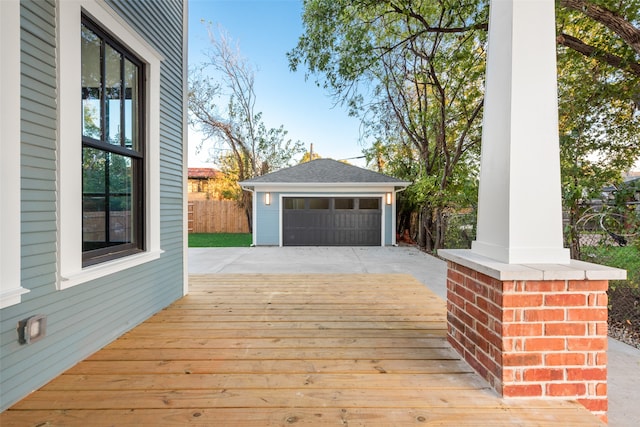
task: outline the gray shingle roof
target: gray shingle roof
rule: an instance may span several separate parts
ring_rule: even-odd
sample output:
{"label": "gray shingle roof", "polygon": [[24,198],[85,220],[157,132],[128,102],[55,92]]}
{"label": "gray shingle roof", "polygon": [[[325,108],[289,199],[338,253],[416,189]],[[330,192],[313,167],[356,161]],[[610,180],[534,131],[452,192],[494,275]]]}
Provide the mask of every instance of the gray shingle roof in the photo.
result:
{"label": "gray shingle roof", "polygon": [[267,183],[373,183],[406,185],[408,183],[399,179],[379,173],[330,159],[317,159],[312,161],[304,163],[291,167],[278,170],[264,175],[246,180],[239,183],[245,186],[250,186],[254,184]]}

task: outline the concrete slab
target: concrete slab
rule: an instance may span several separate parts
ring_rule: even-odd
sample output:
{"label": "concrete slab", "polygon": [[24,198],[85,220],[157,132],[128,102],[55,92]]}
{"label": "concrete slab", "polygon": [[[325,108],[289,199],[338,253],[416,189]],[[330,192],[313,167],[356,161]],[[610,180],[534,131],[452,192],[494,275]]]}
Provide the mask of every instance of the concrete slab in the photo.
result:
{"label": "concrete slab", "polygon": [[610,338],[607,355],[608,359],[608,379],[609,409],[608,416],[609,426],[635,427],[640,426],[640,406],[637,401],[640,394],[640,350],[619,341]]}
{"label": "concrete slab", "polygon": [[[189,274],[246,273],[403,273],[412,275],[442,299],[446,301],[446,262],[424,253],[412,246],[401,246],[397,247],[263,247],[241,248],[190,248],[188,254]],[[636,402],[640,392],[640,350],[609,338],[608,363],[609,425],[613,427],[640,427],[640,406]]]}
{"label": "concrete slab", "polygon": [[446,299],[446,262],[408,246],[397,247],[263,247],[241,248],[189,248],[189,274],[238,273],[403,273],[410,274],[426,285],[441,298]]}

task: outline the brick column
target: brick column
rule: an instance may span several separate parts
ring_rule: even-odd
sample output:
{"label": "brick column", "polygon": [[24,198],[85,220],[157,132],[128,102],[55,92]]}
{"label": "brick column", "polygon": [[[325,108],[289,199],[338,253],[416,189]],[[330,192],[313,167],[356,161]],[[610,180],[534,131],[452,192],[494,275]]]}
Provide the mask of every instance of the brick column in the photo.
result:
{"label": "brick column", "polygon": [[607,296],[608,280],[602,277],[619,278],[625,271],[574,261],[569,265],[504,265],[488,260],[477,265],[452,254],[460,251],[441,251],[442,256],[448,259],[447,294],[448,339],[453,348],[499,393],[506,398],[539,398],[576,400],[606,422],[607,400]]}

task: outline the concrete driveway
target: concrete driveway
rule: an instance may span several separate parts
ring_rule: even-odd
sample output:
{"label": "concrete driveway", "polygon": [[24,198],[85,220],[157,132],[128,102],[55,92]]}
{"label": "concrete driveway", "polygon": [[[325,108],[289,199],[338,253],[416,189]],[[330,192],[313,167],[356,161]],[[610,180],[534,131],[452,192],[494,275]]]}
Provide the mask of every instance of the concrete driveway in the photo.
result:
{"label": "concrete driveway", "polygon": [[[412,246],[400,246],[396,247],[263,247],[241,248],[189,248],[189,274],[244,273],[400,273],[410,274],[446,301],[446,262],[424,253]],[[640,407],[637,403],[637,398],[640,394],[640,350],[609,338],[608,363],[609,425],[613,427],[640,427]]]}
{"label": "concrete driveway", "polygon": [[446,300],[446,262],[426,254],[411,246],[400,246],[396,247],[262,247],[240,248],[189,248],[189,274],[242,273],[319,273],[325,274],[338,273],[403,273],[412,275],[440,297]]}

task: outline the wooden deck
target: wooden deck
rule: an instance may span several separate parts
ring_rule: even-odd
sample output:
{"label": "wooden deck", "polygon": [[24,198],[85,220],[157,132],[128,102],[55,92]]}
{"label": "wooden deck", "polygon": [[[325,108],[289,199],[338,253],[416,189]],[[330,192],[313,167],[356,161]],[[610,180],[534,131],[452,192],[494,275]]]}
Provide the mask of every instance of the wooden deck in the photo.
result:
{"label": "wooden deck", "polygon": [[1,426],[205,425],[210,426],[296,426],[300,425],[373,426],[449,425],[456,426],[576,426],[601,425],[600,421],[577,403],[537,400],[502,400],[458,358],[446,342],[445,303],[409,275],[210,275],[191,277],[191,293],[1,414]]}

